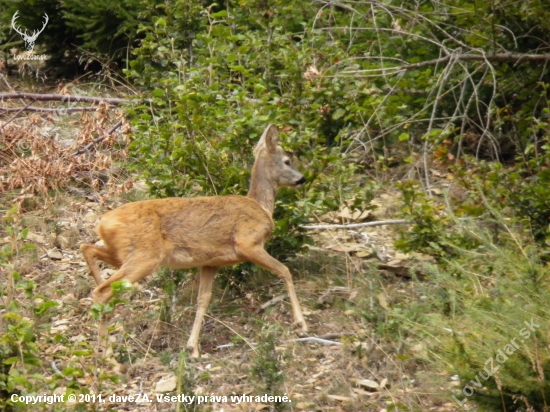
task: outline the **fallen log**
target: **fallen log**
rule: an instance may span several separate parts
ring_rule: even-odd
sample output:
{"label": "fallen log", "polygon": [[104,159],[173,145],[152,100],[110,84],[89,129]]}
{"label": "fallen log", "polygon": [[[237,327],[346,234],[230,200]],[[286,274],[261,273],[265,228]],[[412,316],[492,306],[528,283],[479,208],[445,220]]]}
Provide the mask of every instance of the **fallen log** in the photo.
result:
{"label": "fallen log", "polygon": [[132,100],[119,98],[99,97],[81,96],[77,96],[57,94],[42,94],[22,92],[15,92],[11,93],[0,93],[0,101],[12,99],[32,99],[36,101],[61,101],[65,103],[76,102],[96,103],[105,102],[113,105],[117,105],[132,102]]}

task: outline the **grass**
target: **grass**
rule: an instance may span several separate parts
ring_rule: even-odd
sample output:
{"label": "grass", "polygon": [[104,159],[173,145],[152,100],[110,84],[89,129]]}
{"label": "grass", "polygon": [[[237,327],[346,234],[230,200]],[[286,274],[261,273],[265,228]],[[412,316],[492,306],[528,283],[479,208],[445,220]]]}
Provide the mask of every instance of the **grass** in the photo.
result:
{"label": "grass", "polygon": [[[2,236],[8,235],[8,225],[26,226],[42,242],[35,251],[18,252],[15,259],[4,259],[22,274],[13,299],[19,306],[8,310],[31,321],[29,348],[20,343],[16,353],[33,352],[39,364],[15,362],[11,370],[25,375],[27,384],[17,383],[13,389],[25,393],[56,390],[63,393],[135,394],[140,391],[155,396],[156,383],[169,376],[177,376],[177,392],[196,396],[287,395],[292,402],[205,403],[176,406],[181,410],[243,411],[266,410],[372,411],[393,410],[423,411],[428,410],[450,411],[459,408],[450,396],[465,398],[463,388],[483,370],[484,362],[514,338],[532,317],[539,327],[501,367],[501,373],[483,381],[484,387],[465,400],[470,409],[475,401],[488,410],[513,410],[514,399],[522,402],[519,410],[544,410],[547,393],[544,377],[547,371],[548,266],[527,233],[501,219],[498,231],[461,222],[461,231],[476,239],[476,249],[457,246],[453,259],[436,262],[430,259],[392,263],[411,267],[423,277],[403,277],[377,269],[377,258],[362,259],[325,248],[335,243],[343,245],[352,241],[342,233],[317,234],[314,248],[288,262],[312,335],[337,334],[340,347],[292,341],[299,336],[291,323],[291,304],[285,299],[261,311],[260,305],[286,292],[283,283],[272,274],[246,266],[246,276],[235,276],[233,271],[221,272],[215,281],[213,298],[201,335],[202,358],[191,361],[183,351],[194,318],[197,288],[194,272],[162,270],[138,284],[123,296],[127,302],[116,307],[112,325],[110,350],[102,356],[97,345],[97,326],[90,313],[92,283],[71,231],[77,227],[80,239],[94,242],[93,221],[85,218],[91,212],[99,216],[107,207],[65,195],[47,209],[20,214],[16,223],[3,222]],[[149,405],[120,404],[110,405],[95,404],[94,410],[125,407],[148,411]],[[45,252],[55,246],[62,248],[64,259],[51,259]],[[377,228],[376,239],[392,239],[393,227],[384,232]],[[154,403],[155,410],[174,410],[174,404]],[[39,314],[35,308],[49,301],[57,304]],[[1,271],[2,285],[8,285],[11,274]],[[368,380],[384,386],[373,388],[360,383]],[[69,410],[72,406],[59,403],[53,410]],[[32,241],[18,239],[19,249]],[[387,254],[398,256],[386,242]],[[29,289],[23,286],[30,280],[37,286]],[[62,377],[50,366],[54,360]],[[141,199],[143,195],[135,193],[128,198]],[[115,205],[127,199],[113,199]]]}
{"label": "grass", "polygon": [[[17,299],[22,303],[21,311],[47,327],[41,332],[35,331],[45,367],[40,369],[41,379],[33,383],[34,391],[57,387],[70,392],[134,393],[139,389],[151,393],[161,376],[176,374],[185,387],[184,392],[224,395],[237,394],[260,395],[265,393],[286,394],[293,402],[267,405],[274,410],[310,410],[312,403],[319,410],[368,410],[375,405],[380,408],[403,397],[409,397],[402,384],[406,364],[395,360],[397,349],[391,342],[385,342],[363,315],[381,288],[373,269],[359,270],[345,254],[311,251],[289,263],[313,335],[349,333],[340,340],[344,346],[324,346],[310,343],[286,342],[298,337],[291,322],[291,309],[288,301],[282,301],[264,311],[259,310],[260,304],[286,292],[281,281],[271,274],[254,269],[243,282],[235,283],[222,274],[215,283],[213,300],[201,335],[202,359],[191,362],[181,354],[194,318],[197,287],[192,273],[160,272],[134,287],[134,291],[125,295],[127,303],[117,306],[111,332],[112,354],[103,359],[98,355],[96,324],[90,315],[92,280],[78,251],[78,243],[70,242],[62,249],[67,258],[66,262],[35,255],[24,266],[36,276],[37,292],[61,304],[39,319],[24,308],[29,299],[18,291]],[[84,219],[90,209],[99,216],[104,207],[64,196],[59,205],[37,214],[22,214],[22,222],[28,223],[32,232],[47,238],[48,243],[56,240],[46,237],[51,228],[64,219],[76,223],[84,240],[93,240],[92,228],[95,223]],[[367,392],[354,382],[367,378],[376,380],[400,378],[381,391]],[[81,372],[74,382],[56,378],[56,373],[46,365],[56,358],[62,370],[78,367]],[[194,410],[257,410],[260,406],[254,402],[238,406],[205,404]],[[362,349],[362,343],[373,341],[368,350]],[[158,404],[159,410],[171,410],[168,405]],[[56,410],[65,410],[69,405],[56,405]],[[232,348],[215,349],[232,342]],[[383,319],[382,311],[378,308],[378,319]],[[395,395],[397,388],[402,388],[402,395]],[[96,410],[107,410],[101,405],[96,405]],[[413,405],[419,402],[413,399],[406,403]],[[180,362],[186,364],[182,375]],[[48,250],[50,243],[39,246]],[[320,304],[318,298],[324,294],[325,298]],[[55,329],[60,321],[63,329]]]}

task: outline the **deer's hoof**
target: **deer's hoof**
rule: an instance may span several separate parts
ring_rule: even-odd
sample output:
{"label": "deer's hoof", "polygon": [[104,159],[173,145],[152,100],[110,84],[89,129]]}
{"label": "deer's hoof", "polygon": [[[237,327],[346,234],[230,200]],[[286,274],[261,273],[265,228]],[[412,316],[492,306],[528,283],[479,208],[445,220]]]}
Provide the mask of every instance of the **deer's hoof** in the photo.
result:
{"label": "deer's hoof", "polygon": [[193,359],[196,359],[200,357],[200,354],[198,348],[192,346],[188,346],[187,349],[188,354],[189,352],[189,357]]}
{"label": "deer's hoof", "polygon": [[305,321],[302,320],[295,323],[296,327],[300,329],[300,334],[306,334],[308,331],[308,327]]}

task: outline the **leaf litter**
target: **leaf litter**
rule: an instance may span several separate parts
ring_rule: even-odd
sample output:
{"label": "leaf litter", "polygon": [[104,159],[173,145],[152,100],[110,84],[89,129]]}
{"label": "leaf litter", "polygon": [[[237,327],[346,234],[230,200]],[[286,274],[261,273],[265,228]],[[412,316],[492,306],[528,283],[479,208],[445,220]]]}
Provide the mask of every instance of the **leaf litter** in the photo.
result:
{"label": "leaf litter", "polygon": [[[284,380],[278,392],[285,392],[292,401],[289,405],[293,410],[344,411],[384,411],[388,405],[399,404],[424,410],[443,411],[454,409],[435,396],[437,389],[417,388],[414,382],[416,366],[399,360],[399,345],[378,338],[371,322],[365,322],[358,305],[366,300],[386,311],[392,303],[392,297],[408,290],[406,272],[412,256],[400,254],[393,249],[394,227],[365,228],[359,231],[333,230],[313,233],[316,243],[302,261],[321,254],[345,268],[345,285],[336,285],[328,274],[317,278],[307,270],[297,276],[296,286],[307,312],[313,336],[328,334],[344,345],[332,346],[308,342],[294,342],[296,335],[290,323],[289,304],[282,298],[251,316],[250,308],[258,309],[265,295],[280,296],[285,290],[280,283],[255,285],[246,282],[246,294],[217,285],[202,337],[202,358],[194,362],[181,362],[181,356],[194,316],[197,287],[191,273],[177,287],[177,293],[169,296],[154,276],[136,285],[125,303],[116,307],[110,334],[111,348],[103,353],[97,348],[97,326],[91,315],[93,281],[78,248],[80,243],[98,240],[92,230],[102,213],[127,201],[122,196],[134,187],[134,179],[115,176],[111,170],[128,155],[124,149],[130,128],[110,137],[82,156],[73,156],[79,148],[94,141],[120,114],[103,108],[95,115],[87,113],[72,115],[71,129],[78,123],[74,139],[61,139],[62,132],[49,116],[32,115],[22,121],[5,125],[3,132],[4,142],[0,154],[0,190],[6,193],[18,192],[11,201],[22,204],[34,195],[51,196],[52,188],[57,194],[50,200],[49,207],[23,213],[23,220],[31,227],[26,242],[35,243],[40,251],[37,260],[25,265],[22,275],[36,282],[41,295],[56,302],[58,306],[40,320],[43,333],[38,335],[37,343],[44,357],[46,379],[57,379],[54,393],[61,393],[74,386],[105,396],[182,391],[199,395],[261,395],[265,387],[251,376],[255,347],[245,342],[262,342],[261,324],[280,326],[276,350]],[[383,194],[373,202],[379,205],[375,212],[351,210],[347,207],[326,218],[325,223],[361,221],[389,217],[396,198],[391,194]],[[95,404],[95,410],[156,411],[175,409],[173,404],[125,402],[121,404]],[[212,403],[207,406],[214,411],[238,411],[271,410],[273,405],[258,403]],[[365,282],[382,286],[372,286],[371,296],[365,296]],[[374,268],[375,276],[366,281],[362,276]],[[295,261],[291,268],[295,274],[303,266]],[[111,276],[115,271],[105,266],[103,276]],[[10,237],[2,236],[0,243],[8,241]],[[405,268],[392,272],[391,267]]]}

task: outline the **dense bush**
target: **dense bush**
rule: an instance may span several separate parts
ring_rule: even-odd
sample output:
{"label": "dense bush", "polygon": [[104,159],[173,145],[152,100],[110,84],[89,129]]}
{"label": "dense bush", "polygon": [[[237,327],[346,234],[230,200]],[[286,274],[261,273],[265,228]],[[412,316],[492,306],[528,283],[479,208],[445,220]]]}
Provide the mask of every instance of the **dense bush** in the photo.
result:
{"label": "dense bush", "polygon": [[298,161],[297,167],[305,174],[308,184],[305,191],[281,191],[275,213],[276,229],[272,252],[282,258],[299,250],[305,239],[298,233],[288,236],[289,231],[297,231],[299,223],[306,223],[306,217],[338,206],[349,198],[359,205],[366,204],[371,196],[370,187],[357,187],[351,183],[356,166],[344,160],[343,151],[347,142],[320,133],[316,126],[322,116],[319,111],[323,99],[340,89],[339,81],[321,86],[314,81],[304,81],[304,73],[317,51],[305,45],[306,32],[287,32],[275,12],[270,18],[263,9],[207,10],[196,9],[186,10],[188,20],[201,29],[187,48],[181,46],[188,43],[188,34],[179,30],[178,9],[166,10],[168,16],[157,18],[152,25],[142,27],[144,38],[128,73],[131,79],[151,91],[151,97],[143,104],[130,110],[136,133],[131,147],[137,169],[143,173],[154,195],[163,197],[167,196],[222,195],[232,193],[245,194],[248,188],[253,148],[267,123],[277,123],[281,128],[283,146],[294,153]]}
{"label": "dense bush", "polygon": [[162,7],[165,3],[155,0],[128,0],[117,2],[103,0],[87,2],[72,0],[47,1],[43,0],[14,0],[6,3],[0,12],[0,18],[3,24],[0,28],[0,41],[7,41],[2,47],[6,53],[12,46],[24,50],[23,42],[11,27],[11,20],[14,13],[19,10],[18,26],[31,32],[42,27],[45,12],[50,19],[45,29],[36,40],[36,50],[49,56],[47,66],[58,74],[69,76],[79,71],[92,68],[96,71],[105,66],[111,69],[121,69],[138,37],[136,30],[139,21],[148,20],[158,7]]}
{"label": "dense bush", "polygon": [[550,283],[550,272],[548,267],[549,217],[549,171],[550,162],[547,129],[543,138],[518,158],[513,165],[482,161],[467,157],[452,168],[455,184],[460,185],[463,195],[460,201],[447,194],[444,204],[434,197],[427,197],[415,182],[403,182],[400,186],[403,196],[403,213],[411,220],[412,226],[401,234],[395,245],[406,251],[418,251],[436,256],[436,264],[424,264],[416,270],[424,275],[426,281],[417,283],[417,294],[408,305],[396,305],[388,324],[400,326],[410,342],[422,342],[412,345],[415,358],[424,360],[435,369],[444,369],[460,378],[460,385],[454,392],[456,402],[476,402],[491,410],[548,410],[547,400],[550,390],[545,378],[550,371],[550,359],[546,350],[548,343],[548,287]]}
{"label": "dense bush", "polygon": [[530,233],[518,230],[517,223],[504,218],[493,209],[494,227],[480,227],[478,222],[455,221],[455,232],[460,231],[463,238],[470,238],[475,246],[465,248],[463,243],[446,244],[454,249],[452,258],[440,260],[438,265],[426,264],[419,268],[427,279],[416,284],[416,296],[406,305],[396,305],[391,312],[389,323],[399,323],[409,342],[415,342],[410,349],[415,359],[422,360],[435,370],[447,370],[448,376],[455,375],[459,377],[458,386],[448,395],[449,401],[454,394],[457,404],[474,402],[485,406],[486,410],[548,410],[547,400],[550,395],[550,387],[545,378],[550,372],[550,359],[547,349],[549,342],[548,318],[550,314],[548,308],[550,273],[547,265],[539,258],[541,250]]}
{"label": "dense bush", "polygon": [[[396,326],[413,345],[415,358],[460,377],[459,400],[471,392],[467,398],[495,409],[502,407],[544,410],[549,393],[544,377],[548,374],[548,252],[550,208],[549,70],[538,54],[546,52],[550,41],[550,2],[539,0],[521,2],[448,0],[444,1],[325,2],[240,0],[223,2],[129,0],[121,3],[25,0],[9,2],[0,12],[3,24],[0,35],[4,47],[21,40],[10,31],[11,15],[19,8],[22,26],[39,28],[44,11],[51,17],[48,28],[37,42],[59,67],[69,62],[96,60],[106,64],[129,60],[125,74],[144,95],[141,104],[127,110],[133,124],[132,165],[146,180],[154,197],[245,194],[248,186],[253,148],[264,127],[271,122],[280,125],[282,144],[294,153],[309,182],[305,190],[281,191],[275,210],[276,232],[270,247],[272,253],[282,259],[298,252],[306,239],[298,226],[309,218],[346,204],[366,209],[376,183],[365,184],[367,171],[382,180],[392,165],[405,164],[407,178],[397,184],[403,196],[402,215],[411,220],[410,229],[400,234],[396,245],[404,251],[419,251],[436,257],[435,263],[419,268],[427,280],[416,284],[417,298],[389,309],[386,326]],[[424,189],[433,189],[431,168],[443,169],[464,194],[459,201],[449,194],[442,200]],[[485,363],[514,339],[525,339],[491,377],[484,371]],[[12,328],[0,344],[1,356],[14,358],[9,342],[19,339],[32,362],[32,339]],[[520,333],[531,321],[538,326],[528,337]],[[10,382],[6,372],[0,382]]]}

